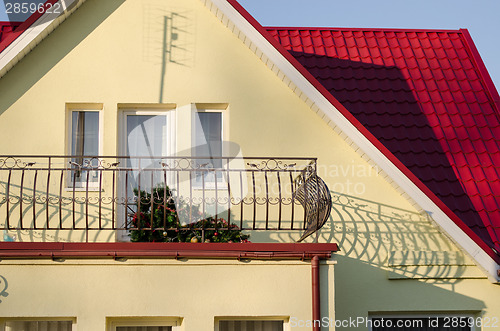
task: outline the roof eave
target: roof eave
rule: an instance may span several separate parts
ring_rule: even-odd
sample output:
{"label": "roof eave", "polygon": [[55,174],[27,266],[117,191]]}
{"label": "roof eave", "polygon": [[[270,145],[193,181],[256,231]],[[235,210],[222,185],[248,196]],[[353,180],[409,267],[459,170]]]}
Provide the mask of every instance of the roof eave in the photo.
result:
{"label": "roof eave", "polygon": [[63,11],[59,13],[55,11],[42,13],[36,12],[32,15],[16,29],[16,32],[8,36],[5,40],[0,43],[0,79],[25,56],[52,31],[79,7],[85,0],[48,0],[46,3],[54,4],[59,2]]}

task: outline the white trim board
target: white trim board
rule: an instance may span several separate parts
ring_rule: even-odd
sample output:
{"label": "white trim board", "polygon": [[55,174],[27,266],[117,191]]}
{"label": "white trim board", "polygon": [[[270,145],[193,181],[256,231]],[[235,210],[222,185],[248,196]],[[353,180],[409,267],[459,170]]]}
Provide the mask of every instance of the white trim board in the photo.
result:
{"label": "white trim board", "polygon": [[[79,7],[85,0],[60,0],[56,3],[60,3],[63,11],[59,13],[55,12],[45,13],[29,27],[10,44],[0,53],[0,78],[4,76],[7,72],[25,56],[52,31]],[[68,11],[66,9],[68,8],[72,8]]]}

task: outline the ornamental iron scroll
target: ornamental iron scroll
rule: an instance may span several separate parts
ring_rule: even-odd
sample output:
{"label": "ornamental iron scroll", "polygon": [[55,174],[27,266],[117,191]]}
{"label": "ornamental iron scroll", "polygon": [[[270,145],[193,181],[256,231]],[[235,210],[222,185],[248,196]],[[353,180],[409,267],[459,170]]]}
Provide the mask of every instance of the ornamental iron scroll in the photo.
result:
{"label": "ornamental iron scroll", "polygon": [[332,199],[328,188],[326,184],[317,174],[315,170],[314,164],[309,164],[295,180],[295,191],[293,195],[293,199],[298,201],[303,206],[305,215],[304,225],[305,231],[298,241],[301,242],[309,236],[319,230],[326,222],[330,215],[332,207]]}

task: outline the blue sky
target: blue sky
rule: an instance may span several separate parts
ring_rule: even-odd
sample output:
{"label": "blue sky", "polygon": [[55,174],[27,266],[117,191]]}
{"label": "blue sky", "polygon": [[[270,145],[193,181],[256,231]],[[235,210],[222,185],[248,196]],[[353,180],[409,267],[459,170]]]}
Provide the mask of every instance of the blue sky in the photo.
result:
{"label": "blue sky", "polygon": [[452,29],[467,28],[498,90],[500,89],[500,0],[385,0],[278,0],[239,0],[241,5],[264,26],[343,27],[378,28],[412,28],[435,29]]}
{"label": "blue sky", "polygon": [[[330,27],[393,28],[455,29],[464,28],[468,29],[498,90],[500,86],[500,0],[353,0],[239,0],[240,4],[246,9],[264,26],[293,26],[316,27],[326,26]],[[4,2],[18,0],[0,0],[0,20],[8,20],[5,10]],[[26,0],[37,3],[44,0]]]}

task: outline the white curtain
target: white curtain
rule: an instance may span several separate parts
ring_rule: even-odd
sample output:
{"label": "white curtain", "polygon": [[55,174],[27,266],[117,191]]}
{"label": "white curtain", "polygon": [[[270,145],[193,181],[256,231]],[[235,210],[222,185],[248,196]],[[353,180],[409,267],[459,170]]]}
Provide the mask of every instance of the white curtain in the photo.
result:
{"label": "white curtain", "polygon": [[[167,156],[167,117],[164,115],[127,115],[127,156]],[[138,170],[131,172],[129,178],[129,195],[132,193],[134,188],[138,188],[138,182],[139,174],[141,177],[141,190],[149,190],[163,181],[163,177],[161,172],[153,172],[154,178],[151,180],[151,172],[143,171],[143,169],[161,168],[161,158],[155,159],[144,159],[140,160],[131,158],[128,162],[127,166]]]}
{"label": "white curtain", "polygon": [[72,321],[7,321],[6,324],[5,331],[72,331]]}
{"label": "white curtain", "polygon": [[124,326],[122,327],[118,327],[117,326],[116,331],[171,331],[172,329],[172,327],[168,326],[134,326],[136,327],[128,326]]}
{"label": "white curtain", "polygon": [[219,159],[212,159],[212,157],[222,157],[222,114],[219,112],[197,112],[195,119],[195,137],[194,146],[195,156],[200,157],[208,157],[207,159],[197,160],[197,164],[209,163],[211,168],[222,168],[222,161]]}
{"label": "white curtain", "polygon": [[222,331],[283,331],[283,321],[219,321],[219,330]]}

